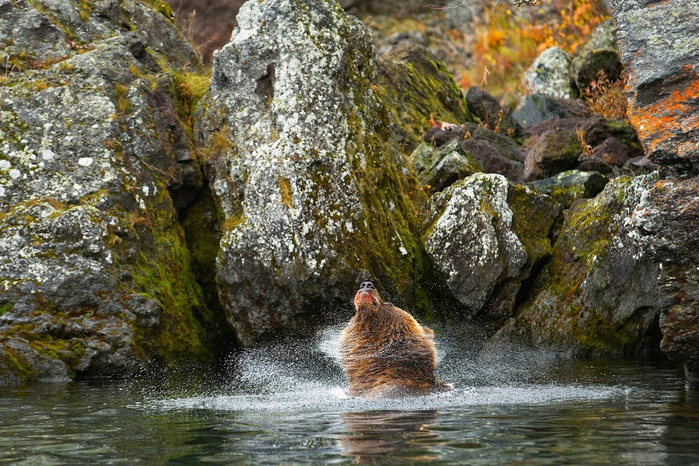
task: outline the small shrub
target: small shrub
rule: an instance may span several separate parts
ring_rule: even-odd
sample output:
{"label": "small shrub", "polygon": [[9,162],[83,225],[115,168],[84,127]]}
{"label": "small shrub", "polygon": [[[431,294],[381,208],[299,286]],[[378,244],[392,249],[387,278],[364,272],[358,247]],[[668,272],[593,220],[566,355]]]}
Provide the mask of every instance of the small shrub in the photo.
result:
{"label": "small shrub", "polygon": [[617,81],[610,81],[603,70],[600,70],[598,76],[583,93],[583,98],[592,111],[601,115],[608,119],[627,119],[627,99],[625,90],[625,86],[628,81],[628,73],[624,72]]}

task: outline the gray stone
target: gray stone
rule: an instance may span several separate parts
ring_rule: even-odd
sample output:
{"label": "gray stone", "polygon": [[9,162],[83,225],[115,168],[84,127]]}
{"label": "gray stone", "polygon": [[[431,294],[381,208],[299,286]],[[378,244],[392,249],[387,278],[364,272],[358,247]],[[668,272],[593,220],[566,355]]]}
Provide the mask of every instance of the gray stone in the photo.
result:
{"label": "gray stone", "polygon": [[571,55],[559,48],[555,46],[545,50],[538,56],[530,67],[524,74],[522,80],[526,94],[542,94],[554,97],[567,98],[573,98],[577,97],[577,91],[571,82],[569,75],[569,71],[572,59]]}
{"label": "gray stone", "polygon": [[346,15],[334,1],[322,0],[283,2],[267,0],[245,3],[237,16],[238,25],[229,43],[215,55],[211,89],[195,127],[204,147],[211,146],[215,134],[229,141],[221,153],[207,162],[211,189],[225,219],[217,265],[217,282],[222,305],[241,342],[247,346],[274,332],[306,333],[323,324],[335,309],[342,309],[358,280],[371,275],[385,289],[400,293],[413,286],[410,280],[411,261],[420,254],[411,223],[414,209],[398,186],[416,182],[404,159],[390,140],[389,116],[383,104],[381,90],[373,85],[377,78],[373,44],[369,33],[357,19]]}
{"label": "gray stone", "polygon": [[425,248],[438,270],[444,275],[448,288],[456,299],[465,306],[464,313],[468,316],[477,316],[487,319],[502,319],[511,315],[516,304],[515,299],[523,281],[528,278],[533,266],[551,252],[547,234],[561,208],[547,196],[540,196],[529,189],[512,185],[501,175],[476,174],[458,182],[443,192],[433,196],[431,200],[431,213],[425,238]]}
{"label": "gray stone", "polygon": [[470,154],[463,150],[458,141],[455,140],[438,150],[425,143],[421,144],[409,157],[420,182],[432,192],[441,191],[460,179],[478,172],[482,172],[483,168]]}
{"label": "gray stone", "polygon": [[661,349],[672,358],[684,363],[688,382],[695,388],[699,388],[699,271],[699,246],[696,233],[699,226],[697,203],[699,188],[699,179],[694,178],[686,180],[660,180],[639,205],[639,215],[635,216],[634,223],[639,229],[644,246],[662,272],[659,277],[659,284],[666,301],[660,316],[660,326],[663,335]]}
{"label": "gray stone", "polygon": [[618,27],[617,35],[623,62],[631,77],[627,86],[629,103],[628,116],[646,150],[646,155],[652,162],[660,165],[663,172],[673,176],[690,177],[699,175],[699,98],[699,76],[696,69],[699,59],[699,47],[696,40],[699,35],[699,1],[670,0],[665,2],[651,2],[636,0],[610,0],[612,11]]}
{"label": "gray stone", "polygon": [[615,22],[611,19],[600,24],[592,33],[581,49],[577,51],[571,63],[570,71],[572,79],[581,91],[587,89],[592,81],[597,80],[601,71],[608,81],[615,81],[619,78],[623,68],[620,57],[620,53],[616,38],[616,27]]}
{"label": "gray stone", "polygon": [[0,336],[7,351],[0,351],[0,379],[63,379],[78,375],[131,374],[154,359],[171,362],[175,351],[200,359],[205,353],[193,309],[200,298],[188,268],[188,257],[169,192],[186,185],[184,173],[194,162],[177,162],[176,152],[193,152],[193,147],[174,107],[172,73],[166,62],[178,67],[198,61],[198,56],[166,16],[144,4],[127,0],[98,2],[83,10],[75,3],[62,0],[43,1],[40,8],[21,0],[0,4],[0,41],[8,46],[0,50],[1,61],[8,65],[7,82],[0,89],[0,289]]}
{"label": "gray stone", "polygon": [[524,102],[512,115],[515,120],[521,125],[526,127],[536,125],[546,120],[566,118],[588,118],[592,116],[592,113],[586,104],[579,100],[552,97],[542,94],[532,94],[526,98]]}
{"label": "gray stone", "polygon": [[565,208],[570,207],[573,202],[578,199],[594,197],[601,192],[609,181],[609,179],[601,174],[596,172],[589,172],[574,170],[560,173],[553,177],[533,182],[531,185],[532,189],[542,194],[549,195]]}

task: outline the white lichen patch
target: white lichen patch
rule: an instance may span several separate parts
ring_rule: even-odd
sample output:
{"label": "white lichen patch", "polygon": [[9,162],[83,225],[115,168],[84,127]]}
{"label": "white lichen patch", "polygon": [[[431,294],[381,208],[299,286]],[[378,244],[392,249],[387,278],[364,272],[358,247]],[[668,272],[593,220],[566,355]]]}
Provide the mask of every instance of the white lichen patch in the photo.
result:
{"label": "white lichen patch", "polygon": [[448,285],[453,294],[474,313],[484,306],[497,283],[507,277],[515,277],[526,263],[527,256],[521,241],[512,231],[513,212],[507,203],[508,181],[500,175],[475,174],[453,185],[444,194],[448,199],[443,211],[426,237],[425,248],[439,269],[448,276]]}

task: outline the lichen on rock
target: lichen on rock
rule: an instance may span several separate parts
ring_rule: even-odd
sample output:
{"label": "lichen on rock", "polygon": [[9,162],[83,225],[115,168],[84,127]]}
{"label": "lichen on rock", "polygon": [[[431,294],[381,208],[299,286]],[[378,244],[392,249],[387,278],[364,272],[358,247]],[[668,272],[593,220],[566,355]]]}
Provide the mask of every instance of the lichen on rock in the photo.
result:
{"label": "lichen on rock", "polygon": [[526,345],[555,350],[574,355],[611,355],[653,353],[657,351],[659,338],[658,316],[665,300],[657,283],[660,270],[643,248],[640,232],[634,224],[636,218],[644,215],[642,205],[657,178],[657,174],[638,177],[622,177],[610,182],[595,199],[576,201],[570,208],[553,249],[551,262],[545,265],[516,314],[497,333],[488,344],[495,345],[517,341]]}
{"label": "lichen on rock", "polygon": [[127,375],[151,364],[203,359],[210,356],[198,318],[208,313],[201,304],[201,293],[189,269],[189,257],[172,199],[179,187],[198,183],[193,158],[181,155],[194,152],[185,127],[177,118],[172,93],[170,64],[197,63],[197,55],[165,16],[147,4],[127,0],[95,4],[85,10],[72,1],[4,2],[0,19],[0,35],[8,45],[0,52],[12,65],[0,94],[0,304],[0,344],[7,350],[0,353],[0,381],[27,379],[62,379],[94,375]]}
{"label": "lichen on rock", "polygon": [[201,104],[196,128],[203,145],[213,145],[216,135],[225,139],[224,149],[206,163],[212,192],[225,218],[217,267],[217,280],[221,300],[242,344],[251,344],[268,334],[280,331],[305,332],[333,318],[346,303],[348,290],[368,274],[393,296],[408,301],[421,285],[411,281],[422,255],[414,230],[416,207],[412,201],[424,198],[405,158],[391,137],[390,117],[384,102],[384,92],[378,85],[372,38],[357,18],[347,16],[334,1],[315,0],[282,2],[266,1],[245,3],[238,16],[238,26],[229,43],[215,55],[211,91]]}
{"label": "lichen on rock", "polygon": [[433,196],[431,200],[425,235],[425,248],[438,270],[443,273],[450,291],[463,306],[465,315],[497,320],[510,316],[514,309],[516,297],[523,281],[527,279],[534,265],[550,253],[549,230],[561,209],[547,196],[538,196],[529,189],[511,184],[501,175],[475,174],[453,185],[446,190]]}

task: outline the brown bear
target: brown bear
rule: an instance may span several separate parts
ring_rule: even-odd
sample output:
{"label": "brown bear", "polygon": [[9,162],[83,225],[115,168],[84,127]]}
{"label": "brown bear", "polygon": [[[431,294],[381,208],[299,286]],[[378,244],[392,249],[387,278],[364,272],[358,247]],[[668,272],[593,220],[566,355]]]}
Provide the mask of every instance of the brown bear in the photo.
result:
{"label": "brown bear", "polygon": [[435,377],[436,357],[433,330],[419,325],[411,315],[387,302],[383,302],[374,286],[371,282],[363,282],[354,299],[356,313],[342,333],[339,343],[339,350],[344,371],[349,383],[349,394],[353,396],[372,397],[392,397],[422,395],[451,390],[451,385],[445,383]]}

